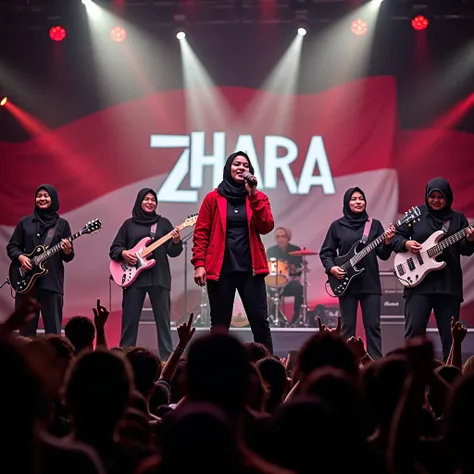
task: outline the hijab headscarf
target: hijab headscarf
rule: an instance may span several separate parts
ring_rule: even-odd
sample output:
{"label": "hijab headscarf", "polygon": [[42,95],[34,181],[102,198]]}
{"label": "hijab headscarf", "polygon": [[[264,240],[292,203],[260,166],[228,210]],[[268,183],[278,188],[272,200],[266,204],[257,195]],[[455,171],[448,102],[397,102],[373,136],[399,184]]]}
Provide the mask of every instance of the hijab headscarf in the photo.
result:
{"label": "hijab headscarf", "polygon": [[[453,199],[453,193],[449,182],[443,178],[433,178],[428,183],[426,187],[425,200],[427,212],[427,220],[433,230],[440,230],[443,226],[444,221],[451,219],[453,215],[452,207]],[[445,207],[439,210],[435,210],[430,207],[428,203],[428,198],[435,190],[442,194],[446,201]]]}
{"label": "hijab headscarf", "polygon": [[36,201],[36,196],[40,190],[45,190],[49,195],[51,199],[51,205],[46,209],[41,209],[37,206],[35,200],[34,220],[38,222],[40,227],[40,232],[41,234],[50,228],[56,225],[59,218],[57,211],[59,210],[59,201],[58,194],[54,186],[47,184],[41,184],[37,189],[35,193],[35,199]]}
{"label": "hijab headscarf", "polygon": [[239,183],[234,180],[231,175],[231,167],[235,157],[242,156],[246,158],[249,164],[249,172],[254,175],[254,169],[247,154],[241,151],[239,151],[230,155],[227,159],[223,173],[223,180],[219,185],[217,189],[219,193],[227,199],[231,204],[242,204],[246,199],[248,193],[245,187],[245,182]]}
{"label": "hijab headscarf", "polygon": [[149,188],[143,188],[138,192],[137,196],[132,212],[132,220],[136,223],[142,225],[153,225],[159,220],[160,216],[156,212],[156,210],[151,213],[144,211],[142,207],[142,203],[145,197],[148,193],[152,194],[155,198],[155,199],[158,204],[157,194],[153,189]]}
{"label": "hijab headscarf", "polygon": [[352,196],[354,192],[358,192],[362,195],[367,207],[367,202],[366,197],[363,191],[358,187],[353,187],[355,188],[350,188],[345,192],[343,200],[343,217],[338,220],[343,225],[355,230],[359,229],[361,227],[365,224],[369,217],[365,208],[362,213],[358,213],[354,212],[350,209],[350,203]]}

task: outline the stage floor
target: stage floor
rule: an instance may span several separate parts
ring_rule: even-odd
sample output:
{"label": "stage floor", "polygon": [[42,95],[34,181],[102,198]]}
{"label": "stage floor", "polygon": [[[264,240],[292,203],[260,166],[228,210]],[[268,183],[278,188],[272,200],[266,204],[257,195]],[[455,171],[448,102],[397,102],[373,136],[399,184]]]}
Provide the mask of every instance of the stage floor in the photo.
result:
{"label": "stage floor", "polygon": [[[271,329],[275,356],[286,357],[289,351],[298,350],[311,335],[319,330],[315,328],[272,328]],[[382,330],[383,352],[385,353],[404,345],[404,328],[403,324],[382,322]],[[156,330],[154,322],[148,321],[142,321],[140,324],[137,345],[156,351],[157,349]],[[470,329],[463,344],[463,358],[466,359],[474,354],[474,329]],[[244,343],[253,341],[252,333],[250,328],[231,328],[229,332]],[[433,341],[435,352],[435,357],[441,358],[441,344],[437,329],[433,329],[429,328],[427,332],[429,339]],[[208,333],[210,328],[204,327],[197,327],[196,330],[195,338]],[[172,332],[173,346],[178,343],[176,327],[172,327]]]}

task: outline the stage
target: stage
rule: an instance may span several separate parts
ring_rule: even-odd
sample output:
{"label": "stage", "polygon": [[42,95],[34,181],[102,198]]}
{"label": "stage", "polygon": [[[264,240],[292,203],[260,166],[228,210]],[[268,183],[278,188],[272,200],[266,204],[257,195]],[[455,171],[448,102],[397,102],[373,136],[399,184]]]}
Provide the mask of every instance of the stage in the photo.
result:
{"label": "stage", "polygon": [[[289,351],[298,350],[310,336],[319,330],[315,328],[276,328],[272,327],[271,330],[273,341],[275,355],[282,357],[286,357]],[[382,330],[383,352],[386,353],[404,345],[404,329],[403,320],[399,321],[394,321],[392,317],[390,321],[382,321]],[[139,329],[137,345],[145,347],[157,351],[156,330],[154,322],[148,321],[141,321]],[[469,329],[465,340],[463,344],[463,359],[465,360],[472,355],[474,355],[474,329]],[[231,328],[229,332],[244,343],[253,341],[252,333],[250,328]],[[427,332],[429,339],[433,341],[435,352],[435,358],[441,358],[441,345],[437,329],[428,328]],[[210,328],[202,327],[197,327],[194,338],[207,334]],[[172,327],[172,332],[173,346],[178,343],[176,327]]]}

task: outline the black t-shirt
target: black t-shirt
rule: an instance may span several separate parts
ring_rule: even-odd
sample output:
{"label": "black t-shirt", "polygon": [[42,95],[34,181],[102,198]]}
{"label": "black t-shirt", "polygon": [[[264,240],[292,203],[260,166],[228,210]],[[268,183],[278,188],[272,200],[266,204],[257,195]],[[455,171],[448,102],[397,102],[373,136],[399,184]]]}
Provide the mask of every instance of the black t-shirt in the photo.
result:
{"label": "black t-shirt", "polygon": [[235,205],[227,202],[227,219],[226,246],[222,271],[227,273],[234,272],[248,272],[252,271],[252,265],[250,247],[248,223],[247,218],[246,203]]}

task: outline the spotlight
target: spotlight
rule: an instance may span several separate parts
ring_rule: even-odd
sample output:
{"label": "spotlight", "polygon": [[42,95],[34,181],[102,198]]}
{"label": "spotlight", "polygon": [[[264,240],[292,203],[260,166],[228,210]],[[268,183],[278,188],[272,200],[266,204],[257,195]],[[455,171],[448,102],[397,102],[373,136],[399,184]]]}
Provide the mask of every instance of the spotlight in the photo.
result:
{"label": "spotlight", "polygon": [[59,42],[65,39],[66,35],[66,31],[63,27],[59,26],[54,26],[50,29],[49,34],[51,40]]}
{"label": "spotlight", "polygon": [[5,95],[5,98],[4,96],[0,102],[0,106],[4,107],[3,106],[8,102],[8,99]]}
{"label": "spotlight", "polygon": [[361,36],[366,34],[368,30],[368,25],[365,20],[361,19],[357,19],[352,22],[351,29],[352,33],[358,36]]}
{"label": "spotlight", "polygon": [[187,34],[183,31],[179,31],[178,33],[177,31],[176,37],[178,40],[182,40],[185,39],[186,35]]}
{"label": "spotlight", "polygon": [[417,15],[416,17],[412,19],[412,26],[416,31],[420,31],[424,30],[428,27],[429,23],[429,21],[425,16],[421,15]]}
{"label": "spotlight", "polygon": [[82,2],[85,6],[89,5],[93,3],[91,0],[82,0]]}
{"label": "spotlight", "polygon": [[299,27],[297,31],[298,35],[303,36],[304,36],[308,33],[307,32],[306,28],[302,27]]}
{"label": "spotlight", "polygon": [[111,28],[110,34],[111,40],[118,43],[125,41],[127,34],[125,29],[119,26],[118,26]]}

